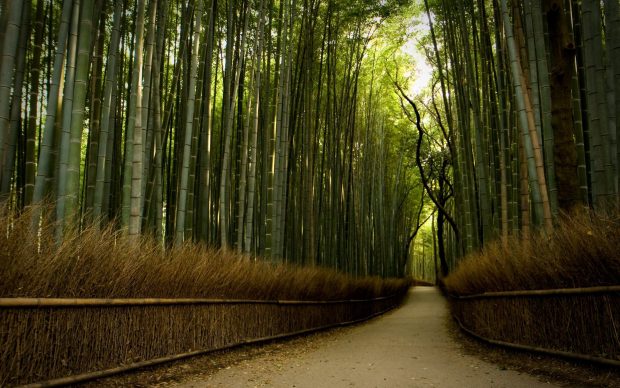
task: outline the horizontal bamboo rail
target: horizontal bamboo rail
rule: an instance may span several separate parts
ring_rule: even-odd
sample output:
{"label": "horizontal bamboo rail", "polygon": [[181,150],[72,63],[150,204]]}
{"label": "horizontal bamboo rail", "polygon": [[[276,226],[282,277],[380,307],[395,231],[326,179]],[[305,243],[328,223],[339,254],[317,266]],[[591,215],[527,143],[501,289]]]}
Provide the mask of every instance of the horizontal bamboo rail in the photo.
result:
{"label": "horizontal bamboo rail", "polygon": [[494,292],[487,292],[479,294],[460,295],[446,294],[451,298],[460,300],[471,299],[496,298],[513,297],[541,297],[567,295],[590,295],[597,294],[620,293],[620,285],[615,285],[613,286],[602,286],[592,287],[574,288],[554,289],[532,290],[502,291]]}
{"label": "horizontal bamboo rail", "polygon": [[387,296],[369,299],[359,299],[324,301],[282,300],[252,300],[230,299],[188,298],[27,298],[23,297],[9,298],[0,298],[0,307],[7,308],[23,308],[66,307],[106,307],[129,306],[160,305],[180,305],[203,304],[259,304],[282,305],[315,305],[334,304],[363,303],[374,302],[392,298],[398,295]]}
{"label": "horizontal bamboo rail", "polygon": [[491,339],[480,335],[465,327],[459,319],[454,314],[453,317],[462,330],[468,334],[484,342],[491,344],[514,349],[521,350],[565,358],[596,363],[606,365],[617,367],[620,367],[620,361],[577,353],[539,347],[525,345],[509,342]]}
{"label": "horizontal bamboo rail", "polygon": [[[341,327],[363,322],[383,314],[395,308],[397,306],[390,306],[389,308],[360,319],[346,322],[341,322],[294,332],[253,339],[248,339],[216,348],[198,350],[134,363],[114,368],[39,382],[20,386],[19,388],[32,388],[66,386],[65,385],[81,383],[115,375],[147,367],[155,366],[171,362],[225,350],[231,349],[242,346],[256,344],[308,334],[337,327]],[[383,300],[395,297],[400,295],[393,295],[389,296],[365,300],[333,301],[309,301],[305,304],[345,303],[349,302],[353,303]],[[232,303],[241,302],[243,303],[248,302],[270,302],[273,304],[303,304],[304,301],[244,301],[232,300]],[[224,300],[216,300],[216,303],[231,303]],[[210,302],[192,302],[195,303],[212,303]],[[158,303],[161,304],[173,304],[173,303]],[[110,304],[105,304],[102,306],[110,306]],[[165,299],[166,302],[170,301],[170,299]],[[44,305],[48,307],[51,305]],[[112,306],[118,306],[118,304]]]}

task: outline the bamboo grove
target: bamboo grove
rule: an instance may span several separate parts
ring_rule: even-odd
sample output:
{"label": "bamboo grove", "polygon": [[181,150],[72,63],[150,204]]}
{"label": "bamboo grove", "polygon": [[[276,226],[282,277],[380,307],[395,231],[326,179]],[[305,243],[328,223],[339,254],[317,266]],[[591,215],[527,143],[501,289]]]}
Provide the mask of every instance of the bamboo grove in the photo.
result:
{"label": "bamboo grove", "polygon": [[379,26],[404,4],[400,1],[282,0],[63,0],[3,0],[0,4],[0,195],[10,208],[19,210],[43,202],[53,204],[53,211],[36,211],[33,226],[45,218],[57,222],[58,238],[68,229],[113,223],[128,236],[151,235],[169,246],[191,240],[280,261],[333,267],[353,274],[394,276],[403,275],[410,221],[407,185],[399,146],[393,138],[394,127],[380,101],[392,91],[374,60],[373,37]]}
{"label": "bamboo grove", "polygon": [[[425,101],[408,97],[401,89],[403,106],[417,129],[417,142],[409,147],[415,151],[426,190],[438,209],[437,229],[439,240],[438,249],[444,275],[455,263],[455,259],[481,247],[487,242],[512,235],[527,237],[532,229],[550,231],[559,217],[577,206],[586,206],[603,211],[617,205],[618,198],[620,150],[617,144],[620,126],[620,3],[616,0],[424,0],[430,26],[428,39],[423,44],[435,70],[431,97]],[[432,125],[419,116],[431,116]]]}

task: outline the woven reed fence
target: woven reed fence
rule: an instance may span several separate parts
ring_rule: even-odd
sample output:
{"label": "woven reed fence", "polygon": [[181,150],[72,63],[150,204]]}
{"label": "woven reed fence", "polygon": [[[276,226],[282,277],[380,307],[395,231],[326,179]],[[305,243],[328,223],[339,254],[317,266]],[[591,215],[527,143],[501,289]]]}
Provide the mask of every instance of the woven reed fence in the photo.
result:
{"label": "woven reed fence", "polygon": [[[226,348],[241,344],[301,333],[363,320],[387,311],[402,302],[403,294],[365,300],[317,301],[218,300],[208,299],[68,299],[0,298],[0,387],[41,382],[38,386],[56,385],[109,374],[94,371],[121,371],[150,363],[144,360],[166,361]],[[83,375],[77,379],[63,377]]]}
{"label": "woven reed fence", "polygon": [[464,330],[485,341],[515,348],[611,365],[620,366],[620,286],[567,289],[493,292],[474,295],[458,296],[450,296],[450,302],[453,315]]}

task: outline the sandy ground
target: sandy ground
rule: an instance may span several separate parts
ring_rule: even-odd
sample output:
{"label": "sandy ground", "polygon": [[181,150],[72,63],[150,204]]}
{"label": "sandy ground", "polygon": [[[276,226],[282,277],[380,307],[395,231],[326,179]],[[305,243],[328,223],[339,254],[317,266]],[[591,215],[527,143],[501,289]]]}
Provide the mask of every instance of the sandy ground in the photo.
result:
{"label": "sandy ground", "polygon": [[205,376],[196,376],[178,384],[166,385],[180,387],[252,387],[259,386],[282,387],[485,387],[550,387],[555,385],[532,376],[491,364],[464,352],[461,345],[449,335],[446,323],[448,311],[446,303],[436,288],[416,287],[401,308],[350,330],[305,352],[290,354],[284,358],[267,354],[252,358]]}

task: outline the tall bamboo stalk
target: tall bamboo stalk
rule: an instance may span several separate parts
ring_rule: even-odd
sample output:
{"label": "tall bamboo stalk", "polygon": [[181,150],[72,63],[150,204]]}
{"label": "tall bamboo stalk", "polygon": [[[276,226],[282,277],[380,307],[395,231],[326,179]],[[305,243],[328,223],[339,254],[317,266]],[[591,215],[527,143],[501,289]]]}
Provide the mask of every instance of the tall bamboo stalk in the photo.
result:
{"label": "tall bamboo stalk", "polygon": [[[519,122],[523,135],[523,143],[528,165],[528,170],[530,177],[530,188],[534,197],[535,205],[535,209],[539,218],[543,220],[543,224],[546,230],[550,231],[553,224],[544,171],[542,152],[539,144],[534,121],[531,102],[528,94],[523,87],[524,77],[514,39],[512,28],[512,23],[509,16],[507,7],[506,0],[501,0],[502,15],[506,37],[516,99],[519,115]],[[538,197],[540,198],[540,203],[536,204]]]}
{"label": "tall bamboo stalk", "polygon": [[[8,155],[5,155],[6,143],[8,139],[10,119],[11,95],[12,84],[16,61],[23,6],[24,2],[20,1],[16,1],[7,3],[6,15],[7,21],[2,48],[0,66],[0,174],[4,169],[5,159],[8,163]],[[0,193],[1,197],[8,193]]]}
{"label": "tall bamboo stalk", "polygon": [[202,0],[197,0],[194,11],[194,35],[192,43],[190,75],[192,74],[189,84],[189,92],[187,100],[184,140],[182,157],[181,176],[179,190],[179,200],[178,200],[175,238],[176,243],[180,244],[184,241],[186,208],[189,187],[188,185],[191,151],[195,102],[198,65],[198,59],[200,48],[201,20],[202,16]]}

